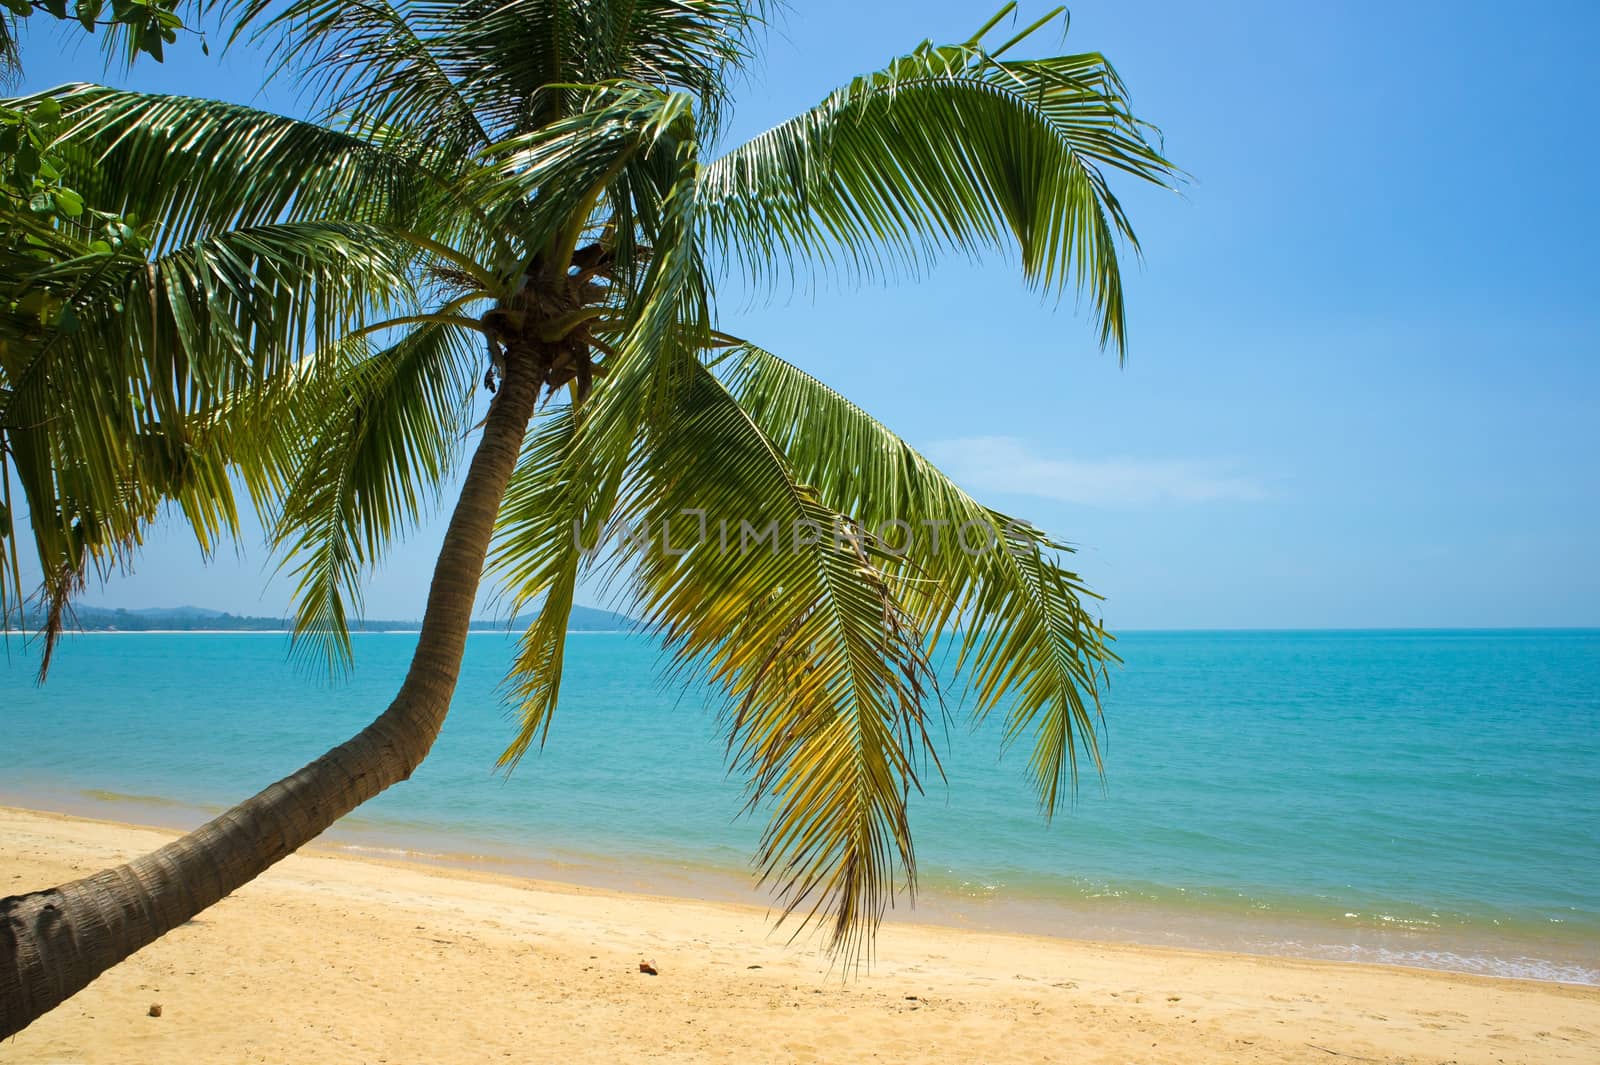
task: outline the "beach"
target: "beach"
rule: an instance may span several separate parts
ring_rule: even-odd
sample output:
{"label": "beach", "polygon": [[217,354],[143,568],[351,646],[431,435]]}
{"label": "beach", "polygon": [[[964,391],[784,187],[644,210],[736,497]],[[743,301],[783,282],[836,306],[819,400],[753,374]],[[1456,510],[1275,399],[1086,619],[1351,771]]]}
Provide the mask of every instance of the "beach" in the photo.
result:
{"label": "beach", "polygon": [[[117,967],[0,1048],[4,1062],[215,1062],[694,1061],[1291,1062],[1588,1063],[1600,1059],[1600,988],[1365,965],[1103,944],[894,922],[884,925],[870,971],[846,980],[812,944],[790,943],[761,908],[617,892],[409,863],[358,858],[316,847],[288,859],[225,901]],[[55,884],[151,849],[174,834],[166,830],[0,807],[0,875],[7,893]],[[658,976],[639,972],[640,960],[653,962]]]}

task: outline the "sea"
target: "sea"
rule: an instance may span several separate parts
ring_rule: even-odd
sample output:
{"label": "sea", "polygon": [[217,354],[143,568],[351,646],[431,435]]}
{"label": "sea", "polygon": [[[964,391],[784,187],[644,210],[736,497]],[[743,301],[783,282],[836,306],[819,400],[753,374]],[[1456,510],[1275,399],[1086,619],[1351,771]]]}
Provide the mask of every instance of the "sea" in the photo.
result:
{"label": "sea", "polygon": [[[935,728],[944,775],[929,770],[911,808],[919,871],[916,897],[898,896],[888,918],[1097,940],[1392,964],[1549,981],[1600,984],[1600,630],[1131,632],[1122,635],[1105,703],[1104,777],[1087,768],[1074,801],[1045,819],[1026,781],[1026,750],[1005,748],[998,721],[973,725],[959,677],[946,678],[948,721]],[[559,707],[545,747],[508,774],[494,764],[514,732],[502,688],[514,638],[500,631],[472,635],[455,703],[435,750],[414,777],[354,812],[323,839],[349,851],[656,893],[767,903],[751,866],[765,812],[749,809],[743,781],[729,775],[715,696],[665,679],[659,647],[640,633],[571,633]],[[309,674],[289,656],[284,634],[85,634],[64,638],[47,683],[34,684],[36,647],[12,636],[0,665],[0,803],[188,828],[322,753],[382,709],[403,674],[415,633],[357,634],[354,671],[339,684]]]}

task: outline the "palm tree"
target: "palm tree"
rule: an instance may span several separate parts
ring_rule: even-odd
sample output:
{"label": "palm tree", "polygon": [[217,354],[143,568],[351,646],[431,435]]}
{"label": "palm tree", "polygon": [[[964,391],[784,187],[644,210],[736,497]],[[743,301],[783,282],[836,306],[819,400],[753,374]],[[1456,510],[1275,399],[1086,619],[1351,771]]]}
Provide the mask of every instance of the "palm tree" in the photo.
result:
{"label": "palm tree", "polygon": [[40,273],[24,286],[71,310],[71,326],[0,330],[0,417],[13,474],[25,485],[50,600],[60,604],[91,571],[126,561],[156,504],[128,484],[149,472],[156,495],[178,501],[208,543],[234,528],[233,475],[265,512],[298,580],[297,646],[344,663],[360,573],[415,520],[455,466],[480,382],[493,391],[437,561],[414,659],[393,703],[357,736],[188,835],[122,867],[0,903],[0,1035],[15,1032],[119,961],[239,887],[418,766],[440,729],[456,683],[473,603],[486,565],[535,620],[520,638],[510,678],[521,726],[502,759],[510,767],[544,736],[558,700],[566,622],[580,577],[616,580],[681,672],[702,677],[724,695],[731,761],[749,778],[751,805],[770,812],[758,859],[788,913],[825,920],[831,947],[856,960],[889,902],[915,882],[907,797],[932,765],[928,707],[943,705],[930,655],[954,639],[978,717],[1002,712],[1007,738],[1031,743],[1029,768],[1047,812],[1075,782],[1080,755],[1095,760],[1099,684],[1113,653],[1059,542],[972,499],[877,421],[778,355],[717,328],[714,285],[729,274],[776,285],[797,268],[867,279],[909,270],[945,252],[1017,248],[1026,280],[1044,291],[1087,294],[1105,346],[1126,344],[1117,244],[1134,236],[1106,173],[1167,186],[1175,179],[1103,56],[1008,59],[1059,11],[996,43],[1010,4],[965,42],[918,48],[745,144],[714,152],[732,74],[748,59],[761,14],[738,0],[238,1],[240,31],[265,33],[327,110],[321,125],[218,102],[71,85],[52,94],[64,107],[62,151],[84,161],[85,196],[161,226],[149,259],[101,249]]}

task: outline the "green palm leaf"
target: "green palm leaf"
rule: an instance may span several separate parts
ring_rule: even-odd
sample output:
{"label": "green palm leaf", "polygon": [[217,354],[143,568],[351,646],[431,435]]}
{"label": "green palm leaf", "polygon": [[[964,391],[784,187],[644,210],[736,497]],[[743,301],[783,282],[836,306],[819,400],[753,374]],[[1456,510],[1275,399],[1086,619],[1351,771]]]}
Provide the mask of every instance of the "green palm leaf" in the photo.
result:
{"label": "green palm leaf", "polygon": [[[328,348],[376,310],[408,298],[416,250],[382,227],[303,222],[248,228],[198,240],[147,263],[136,257],[94,252],[10,281],[12,298],[38,293],[65,308],[27,335],[8,333],[0,344],[0,428],[26,494],[52,619],[89,570],[125,563],[163,497],[178,502],[205,549],[234,530],[238,514],[228,481],[219,471],[226,457],[251,468],[255,445],[239,425],[254,424],[248,397],[288,371],[300,351]],[[12,529],[12,546],[0,571],[18,603],[22,597]]]}
{"label": "green palm leaf", "polygon": [[919,265],[944,252],[1019,247],[1026,279],[1050,292],[1072,287],[1087,292],[1100,322],[1101,342],[1126,351],[1125,305],[1116,245],[1120,238],[1137,246],[1133,230],[1103,171],[1108,167],[1166,187],[1177,172],[1149,141],[1111,67],[1098,54],[1040,61],[1003,61],[975,40],[960,46],[923,45],[878,73],[853,80],[813,109],[730,151],[704,170],[701,193],[711,240],[757,281],[773,281],[775,268],[803,256],[865,276]]}
{"label": "green palm leaf", "polygon": [[726,70],[749,55],[749,35],[762,7],[731,0],[592,0],[578,5],[566,0],[360,0],[298,0],[281,6],[266,0],[227,0],[220,5],[238,17],[236,37],[248,31],[275,41],[282,61],[306,73],[329,114],[356,115],[363,121],[406,126],[464,152],[540,127],[569,113],[582,92],[571,87],[629,79],[693,95],[707,121],[712,123],[724,104]]}
{"label": "green palm leaf", "polygon": [[[914,886],[915,861],[905,797],[919,784],[919,764],[934,758],[923,711],[936,686],[917,621],[902,607],[894,560],[796,478],[780,454],[712,375],[700,369],[680,394],[675,417],[649,430],[613,519],[620,529],[647,529],[666,540],[623,539],[617,564],[628,568],[632,594],[645,625],[661,637],[679,671],[699,673],[725,694],[731,764],[749,779],[751,807],[771,807],[759,854],[763,880],[775,883],[786,913],[804,910],[806,921],[828,914],[831,946],[851,959],[860,957],[899,884]],[[704,534],[686,515],[709,518]]]}
{"label": "green palm leaf", "polygon": [[543,744],[559,698],[566,632],[578,580],[604,541],[632,449],[622,446],[604,462],[594,449],[573,447],[579,429],[575,410],[565,404],[547,416],[531,435],[502,506],[494,565],[498,575],[511,592],[511,615],[537,605],[537,617],[521,636],[510,672],[510,697],[517,711],[518,731],[499,761],[502,766],[512,769],[535,743]]}
{"label": "green palm leaf", "polygon": [[54,149],[80,162],[78,184],[89,203],[129,217],[160,220],[157,240],[168,249],[217,232],[288,221],[323,220],[385,225],[458,242],[484,239],[482,220],[461,199],[451,183],[464,158],[431,141],[395,128],[335,129],[226,102],[109,89],[92,85],[67,85],[31,100],[52,98],[63,106],[65,131]]}
{"label": "green palm leaf", "polygon": [[349,114],[373,125],[405,127],[442,146],[457,158],[492,141],[460,83],[471,72],[452,67],[441,53],[452,13],[459,21],[469,18],[464,5],[380,0],[299,0],[281,5],[267,0],[225,0],[217,4],[235,19],[234,40],[249,30],[274,42],[279,66],[294,66],[327,115]]}
{"label": "green palm leaf", "polygon": [[1096,731],[1100,689],[1113,654],[1109,635],[1088,608],[1096,596],[1054,557],[1071,549],[1021,521],[979,504],[895,434],[833,390],[769,352],[749,344],[729,350],[722,365],[731,392],[805,482],[816,486],[822,499],[863,526],[896,541],[898,561],[908,572],[907,608],[936,644],[951,626],[961,626],[957,673],[967,672],[979,718],[1006,703],[1008,742],[1033,734],[1030,772],[1047,813],[1076,785],[1079,750],[1100,766]]}
{"label": "green palm leaf", "polygon": [[300,446],[287,458],[292,479],[275,524],[274,538],[297,580],[295,628],[297,643],[335,669],[351,660],[348,619],[360,613],[360,573],[382,556],[389,544],[423,515],[454,467],[469,425],[482,356],[475,334],[451,325],[431,322],[409,331],[383,350],[371,351],[363,338],[342,345],[334,357],[344,365],[314,371],[315,382],[295,393],[296,414],[282,422],[282,431]]}

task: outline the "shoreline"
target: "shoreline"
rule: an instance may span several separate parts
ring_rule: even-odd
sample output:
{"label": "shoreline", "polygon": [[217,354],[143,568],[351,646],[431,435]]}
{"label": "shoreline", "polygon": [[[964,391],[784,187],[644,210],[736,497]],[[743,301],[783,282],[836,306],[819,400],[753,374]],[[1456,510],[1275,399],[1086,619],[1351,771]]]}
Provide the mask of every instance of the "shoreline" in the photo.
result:
{"label": "shoreline", "polygon": [[[1033,894],[1009,886],[1002,892],[961,887],[925,870],[913,906],[900,899],[885,915],[886,924],[936,926],[982,933],[1292,959],[1331,964],[1369,964],[1433,972],[1600,988],[1600,943],[1536,925],[1514,930],[1494,925],[1469,927],[1417,926],[1385,919],[1339,923],[1312,914],[1246,909],[1191,897],[1182,905],[1114,895],[1072,896]],[[543,884],[736,905],[772,912],[772,901],[746,871],[680,855],[579,851],[528,842],[511,844],[435,825],[394,822],[356,812],[340,821],[311,845],[320,854],[510,877]],[[0,807],[156,831],[184,832],[226,809],[160,796],[93,789],[0,787]]]}
{"label": "shoreline", "polygon": [[[979,932],[1241,954],[1343,964],[1375,964],[1450,973],[1600,987],[1600,963],[1593,948],[1575,954],[1576,944],[1491,928],[1447,929],[1384,924],[1338,925],[1306,915],[1250,911],[1193,903],[1182,909],[1145,900],[1110,897],[1069,898],[954,890],[925,873],[913,907],[901,899],[884,917],[889,924],[925,924]],[[771,909],[771,900],[744,870],[663,854],[605,854],[500,842],[457,834],[439,826],[396,823],[355,813],[336,824],[312,845],[322,853],[505,876],[542,883]],[[59,789],[42,792],[0,789],[0,806],[126,826],[182,833],[226,809],[162,797],[106,791]]]}
{"label": "shoreline", "polygon": [[[553,1059],[613,1061],[666,1056],[716,1061],[886,1060],[996,1060],[1325,1062],[1329,1055],[1406,1060],[1581,1062],[1600,1056],[1600,988],[1382,966],[1102,943],[894,921],[883,925],[872,970],[848,982],[809,939],[789,946],[760,907],[631,893],[369,857],[313,845],[131,959],[6,1044],[7,1061],[303,1060],[313,1046],[319,1061],[477,1060],[539,1047]],[[0,807],[0,852],[8,891],[30,890],[94,871],[172,838],[173,831]],[[657,963],[659,979],[638,973],[641,957]],[[163,1018],[144,1016],[153,1002],[163,1003]]]}

